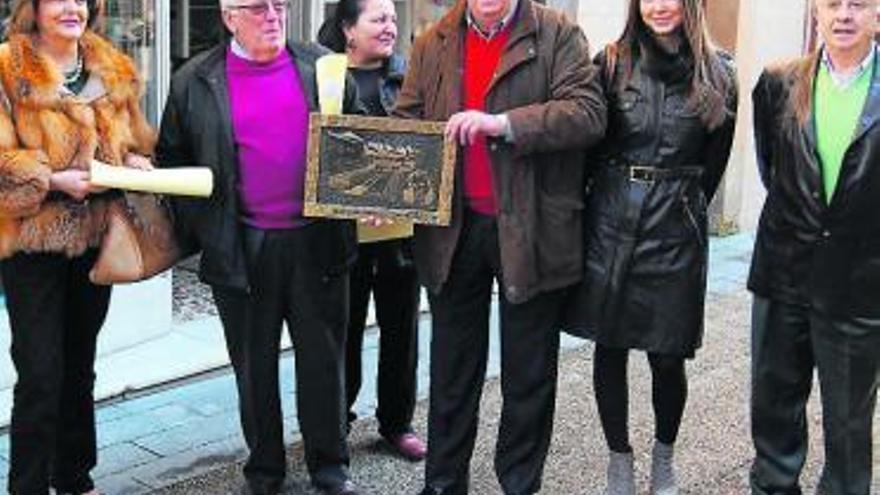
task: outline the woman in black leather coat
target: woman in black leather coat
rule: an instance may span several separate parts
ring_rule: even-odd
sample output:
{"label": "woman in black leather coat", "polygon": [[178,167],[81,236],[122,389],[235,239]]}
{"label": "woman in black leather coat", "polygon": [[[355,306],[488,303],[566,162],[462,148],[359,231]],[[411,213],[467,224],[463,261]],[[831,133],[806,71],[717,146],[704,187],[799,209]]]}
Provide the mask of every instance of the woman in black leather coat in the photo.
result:
{"label": "woman in black leather coat", "polygon": [[621,38],[598,56],[609,113],[607,137],[595,152],[586,216],[586,278],[577,303],[586,316],[587,335],[595,340],[594,379],[598,407],[610,453],[607,494],[634,494],[632,455],[627,428],[627,359],[629,349],[646,350],[652,371],[656,428],[651,477],[651,494],[678,494],[672,462],[672,448],[678,432],[687,394],[684,359],[692,358],[702,339],[707,260],[707,207],[718,186],[728,159],[735,124],[736,80],[730,57],[716,49],[708,37],[702,0],[630,0],[628,23]]}

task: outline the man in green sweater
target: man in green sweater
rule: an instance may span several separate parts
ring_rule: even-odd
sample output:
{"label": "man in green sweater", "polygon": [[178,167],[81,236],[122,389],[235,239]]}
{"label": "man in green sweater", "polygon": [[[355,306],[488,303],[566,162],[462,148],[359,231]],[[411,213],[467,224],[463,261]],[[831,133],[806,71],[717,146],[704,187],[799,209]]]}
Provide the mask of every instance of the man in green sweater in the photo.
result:
{"label": "man in green sweater", "polygon": [[756,454],[750,477],[752,495],[800,495],[799,476],[807,454],[806,402],[811,392],[814,368],[819,374],[825,442],[825,463],[817,493],[836,495],[868,495],[871,489],[872,463],[872,422],[880,373],[880,76],[874,39],[878,0],[812,0],[823,45],[814,54],[765,70],[753,93],[756,147],[760,172],[768,193],[759,226],[749,282],[754,298],[752,336],[752,433]]}

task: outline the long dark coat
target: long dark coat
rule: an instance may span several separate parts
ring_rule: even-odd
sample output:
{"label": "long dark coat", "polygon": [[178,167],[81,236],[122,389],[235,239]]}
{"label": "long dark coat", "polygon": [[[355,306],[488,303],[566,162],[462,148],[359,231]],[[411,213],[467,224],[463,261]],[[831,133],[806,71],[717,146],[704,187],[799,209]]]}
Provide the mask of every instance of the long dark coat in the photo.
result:
{"label": "long dark coat", "polygon": [[[702,339],[707,260],[707,207],[726,168],[735,124],[736,95],[734,74],[728,59],[718,56],[717,62],[730,79],[730,93],[723,96],[725,120],[711,131],[689,101],[690,63],[679,58],[671,68],[665,59],[651,64],[648,56],[634,54],[630,79],[621,77],[631,62],[619,58],[609,67],[607,50],[596,59],[603,75],[603,85],[609,104],[609,126],[605,140],[595,153],[586,213],[586,277],[574,302],[576,329],[607,347],[640,349],[664,354],[692,356]],[[647,173],[635,167],[658,168]]]}

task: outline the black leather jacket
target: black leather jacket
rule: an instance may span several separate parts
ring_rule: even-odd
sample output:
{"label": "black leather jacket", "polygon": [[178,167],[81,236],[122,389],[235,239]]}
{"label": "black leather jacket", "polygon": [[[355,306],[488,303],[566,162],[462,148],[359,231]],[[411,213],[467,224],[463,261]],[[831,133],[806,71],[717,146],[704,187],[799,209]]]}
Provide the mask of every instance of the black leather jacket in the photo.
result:
{"label": "black leather jacket", "polygon": [[[633,63],[623,57],[610,64],[606,55],[613,47],[597,56],[608,105],[607,135],[590,159],[591,186],[586,209],[586,274],[578,310],[585,312],[583,325],[598,343],[611,347],[634,348],[667,354],[690,356],[701,343],[707,260],[707,207],[726,168],[735,125],[737,99],[734,69],[726,55],[715,58],[720,73],[728,77],[730,92],[716,97],[716,103],[723,106],[723,122],[710,130],[689,100],[691,65],[687,57],[667,55],[661,62],[636,53]],[[630,78],[623,77],[631,64]]]}
{"label": "black leather jacket", "polygon": [[[765,70],[753,91],[756,148],[761,176],[768,193],[759,225],[748,287],[755,293],[767,298],[810,307],[832,317],[880,319],[880,173],[880,72],[875,68],[873,83],[853,139],[845,155],[837,187],[830,204],[826,201],[820,163],[816,151],[816,134],[812,112],[813,85],[819,62],[819,54],[815,54],[784,65]],[[804,115],[798,116],[793,102],[799,102]]]}
{"label": "black leather jacket", "polygon": [[382,105],[385,110],[386,115],[391,115],[406,74],[407,66],[406,59],[401,56],[395,54],[388,59],[384,67],[384,75],[381,83],[380,92]]}
{"label": "black leather jacket", "polygon": [[[225,43],[197,56],[182,67],[172,78],[170,94],[164,111],[156,153],[159,166],[165,168],[188,166],[206,166],[212,169],[215,182],[213,194],[209,199],[174,197],[172,204],[178,236],[182,242],[193,250],[202,252],[199,275],[202,282],[234,289],[250,290],[244,255],[244,239],[237,188],[238,170],[236,147],[233,136],[225,67],[227,45]],[[322,229],[320,246],[315,246],[313,262],[329,275],[343,271],[355,259],[356,243],[354,224],[350,221],[317,220],[310,228]],[[295,43],[288,46],[306,90],[311,111],[318,111],[315,60],[329,51],[317,45]],[[343,108],[344,113],[362,113],[362,108],[357,101],[357,92],[353,81],[348,80]]]}

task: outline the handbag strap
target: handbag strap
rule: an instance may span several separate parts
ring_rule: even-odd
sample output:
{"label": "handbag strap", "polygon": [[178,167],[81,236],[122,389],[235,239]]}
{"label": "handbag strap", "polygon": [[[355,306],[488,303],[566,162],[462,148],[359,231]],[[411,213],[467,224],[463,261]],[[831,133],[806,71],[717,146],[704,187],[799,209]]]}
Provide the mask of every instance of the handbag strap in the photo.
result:
{"label": "handbag strap", "polygon": [[617,43],[609,43],[604,47],[605,61],[604,74],[606,82],[610,85],[614,78],[617,64],[618,54],[618,50]]}

